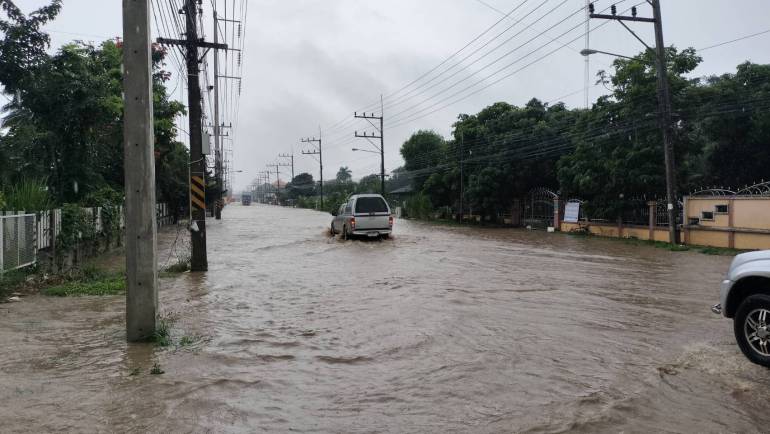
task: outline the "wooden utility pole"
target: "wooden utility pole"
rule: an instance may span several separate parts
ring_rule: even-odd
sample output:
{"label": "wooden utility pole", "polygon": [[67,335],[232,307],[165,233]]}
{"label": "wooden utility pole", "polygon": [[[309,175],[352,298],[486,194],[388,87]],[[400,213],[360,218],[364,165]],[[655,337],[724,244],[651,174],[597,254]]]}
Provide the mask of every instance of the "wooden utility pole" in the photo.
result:
{"label": "wooden utility pole", "polygon": [[[659,122],[663,138],[665,172],[667,196],[667,206],[669,233],[669,241],[673,244],[679,244],[680,240],[677,228],[677,219],[678,199],[676,174],[671,113],[671,99],[667,68],[666,49],[664,43],[660,0],[648,0],[653,10],[653,18],[638,17],[636,7],[631,7],[632,15],[628,16],[617,15],[617,9],[615,5],[611,6],[611,15],[595,14],[593,3],[589,4],[590,18],[616,20],[622,25],[639,41],[655,54],[657,78],[659,108],[658,112]],[[647,45],[641,38],[626,25],[623,21],[650,23],[654,24],[655,30],[656,46],[654,50]],[[586,49],[586,53],[593,51]]]}
{"label": "wooden utility pole", "polygon": [[197,22],[198,14],[195,0],[186,0],[182,12],[186,18],[186,39],[182,40],[159,38],[158,42],[162,44],[185,46],[186,50],[186,62],[188,77],[188,103],[190,146],[190,196],[192,209],[191,234],[192,253],[191,258],[191,272],[207,271],[208,267],[206,245],[206,214],[205,195],[206,159],[202,152],[202,119],[201,92],[199,78],[199,48],[214,49],[227,49],[227,45],[207,43],[198,39],[197,28]]}
{"label": "wooden utility pole", "polygon": [[132,342],[146,340],[155,334],[158,307],[157,284],[157,235],[156,231],[153,96],[152,61],[150,26],[150,0],[123,0],[124,136],[124,157],[126,216],[126,268],[127,272],[126,323],[127,340]]}

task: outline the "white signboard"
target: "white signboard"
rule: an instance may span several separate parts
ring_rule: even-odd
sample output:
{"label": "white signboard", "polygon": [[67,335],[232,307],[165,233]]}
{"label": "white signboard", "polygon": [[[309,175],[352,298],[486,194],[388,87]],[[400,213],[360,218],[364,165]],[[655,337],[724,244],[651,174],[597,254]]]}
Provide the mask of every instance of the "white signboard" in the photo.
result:
{"label": "white signboard", "polygon": [[565,214],[564,221],[570,223],[577,223],[579,219],[580,209],[580,202],[568,202],[565,207]]}

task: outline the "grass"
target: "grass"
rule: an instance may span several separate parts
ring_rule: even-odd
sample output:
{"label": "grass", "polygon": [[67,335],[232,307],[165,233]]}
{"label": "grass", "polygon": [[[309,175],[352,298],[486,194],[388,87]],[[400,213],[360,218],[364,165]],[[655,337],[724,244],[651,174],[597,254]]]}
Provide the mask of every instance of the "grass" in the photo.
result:
{"label": "grass", "polygon": [[149,373],[152,375],[161,375],[165,373],[165,371],[163,371],[160,365],[156,362],[153,366]]}
{"label": "grass", "polygon": [[50,296],[66,297],[71,296],[97,296],[118,295],[124,293],[126,288],[126,281],[124,276],[111,276],[96,280],[86,281],[73,281],[50,287],[43,290],[43,294]]}
{"label": "grass", "polygon": [[165,316],[160,316],[158,319],[158,323],[152,341],[157,345],[163,347],[167,347],[172,345],[171,329],[176,319],[169,315]]}

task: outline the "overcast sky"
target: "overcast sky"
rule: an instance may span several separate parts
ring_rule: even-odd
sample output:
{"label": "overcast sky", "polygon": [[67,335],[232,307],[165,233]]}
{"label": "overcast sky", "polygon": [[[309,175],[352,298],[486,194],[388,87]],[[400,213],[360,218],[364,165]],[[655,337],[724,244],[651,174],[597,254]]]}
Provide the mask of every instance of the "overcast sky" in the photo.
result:
{"label": "overcast sky", "polygon": [[[379,155],[350,151],[354,147],[374,149],[368,143],[352,140],[354,130],[374,132],[365,120],[353,121],[353,112],[365,107],[379,115],[379,95],[385,94],[385,135],[386,171],[401,165],[399,146],[417,129],[432,129],[448,137],[458,113],[474,113],[498,100],[521,106],[534,96],[548,102],[560,97],[569,107],[583,106],[584,61],[579,52],[585,44],[579,11],[585,0],[249,0],[245,39],[243,86],[234,135],[234,165],[237,170],[236,189],[244,187],[280,153],[295,153],[296,172],[308,171],[318,178],[318,163],[301,153],[300,137],[317,136],[323,126],[325,179],[333,178],[340,166],[350,166],[355,178],[379,171]],[[770,29],[770,11],[766,0],[662,0],[666,45],[701,48]],[[121,35],[121,0],[65,0],[61,16],[48,26],[55,48],[73,39],[99,40]],[[696,75],[728,73],[744,60],[770,64],[770,33],[703,52],[704,61]],[[641,50],[641,44],[617,23],[609,22],[590,33],[592,48],[633,56]],[[387,97],[435,67],[502,18],[502,22],[464,51],[407,90]],[[591,58],[591,81],[598,70],[607,69],[613,58],[599,54]],[[640,36],[653,45],[652,25],[633,24]],[[44,0],[16,0],[27,11],[42,4]],[[462,101],[458,100],[508,74],[512,75]],[[178,97],[186,91],[173,80],[170,86]],[[619,11],[641,1],[617,1]],[[639,16],[652,15],[649,6],[639,5]],[[610,6],[610,1],[596,1],[597,11]],[[604,88],[591,86],[592,101]],[[202,2],[206,14],[211,15],[211,0]],[[476,60],[508,39],[500,48]],[[538,60],[572,40],[566,47]],[[497,58],[512,50],[511,54],[492,64]],[[592,29],[604,23],[592,20]],[[485,48],[471,55],[474,50],[488,43]],[[510,64],[497,75],[488,76]],[[508,18],[503,15],[518,7]],[[461,65],[457,62],[470,55]]]}

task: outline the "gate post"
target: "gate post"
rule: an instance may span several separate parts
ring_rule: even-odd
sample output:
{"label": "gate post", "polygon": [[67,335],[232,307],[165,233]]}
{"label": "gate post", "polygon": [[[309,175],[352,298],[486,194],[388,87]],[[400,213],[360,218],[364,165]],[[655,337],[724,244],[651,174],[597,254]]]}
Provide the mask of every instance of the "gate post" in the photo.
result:
{"label": "gate post", "polygon": [[649,241],[655,241],[655,229],[657,221],[657,201],[649,201],[647,204],[649,208]]}
{"label": "gate post", "polygon": [[514,199],[511,211],[511,225],[515,227],[520,227],[522,219],[521,216],[521,203],[520,199]]}
{"label": "gate post", "polygon": [[559,231],[561,230],[560,225],[561,227],[561,211],[560,200],[558,196],[553,199],[554,205],[554,229],[555,231]]}

